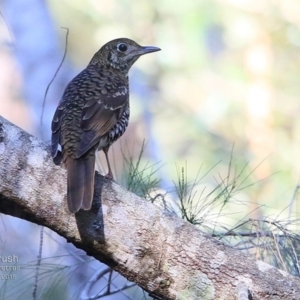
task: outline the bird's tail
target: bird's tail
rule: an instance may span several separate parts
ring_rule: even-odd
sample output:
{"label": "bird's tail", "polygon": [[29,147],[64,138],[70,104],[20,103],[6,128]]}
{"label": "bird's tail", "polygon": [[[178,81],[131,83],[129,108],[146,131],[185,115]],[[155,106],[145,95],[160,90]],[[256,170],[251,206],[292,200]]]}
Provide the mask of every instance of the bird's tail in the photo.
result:
{"label": "bird's tail", "polygon": [[80,159],[74,159],[70,157],[67,158],[67,200],[68,208],[71,213],[76,213],[79,209],[90,210],[92,204],[94,192],[94,184],[95,162],[95,155],[88,154],[88,156],[79,158]]}

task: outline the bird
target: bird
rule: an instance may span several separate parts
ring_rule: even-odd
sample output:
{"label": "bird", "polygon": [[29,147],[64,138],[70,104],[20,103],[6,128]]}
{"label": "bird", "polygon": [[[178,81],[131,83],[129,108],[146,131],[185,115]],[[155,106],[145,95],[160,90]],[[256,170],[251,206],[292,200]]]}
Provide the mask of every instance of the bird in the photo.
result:
{"label": "bird", "polygon": [[111,41],[102,46],[94,55],[86,68],[70,81],[64,92],[52,119],[51,130],[51,153],[54,163],[58,165],[63,162],[67,170],[67,205],[71,214],[81,210],[90,210],[93,202],[96,152],[101,150],[104,152],[108,168],[107,178],[114,180],[108,156],[109,147],[123,135],[128,125],[130,113],[129,98],[129,86],[128,73],[130,69],[140,56],[162,50],[153,46],[141,46],[133,40],[126,38],[119,38]]}

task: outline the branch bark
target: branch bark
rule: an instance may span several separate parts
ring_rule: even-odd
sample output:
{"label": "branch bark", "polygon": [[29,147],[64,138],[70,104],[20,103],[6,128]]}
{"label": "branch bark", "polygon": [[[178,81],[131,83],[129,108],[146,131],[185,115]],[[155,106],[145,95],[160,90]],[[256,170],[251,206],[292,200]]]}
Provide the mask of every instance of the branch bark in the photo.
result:
{"label": "branch bark", "polygon": [[24,219],[50,228],[94,257],[110,266],[130,280],[135,282],[150,293],[164,299],[182,299],[186,300],[201,299],[224,299],[228,300],[239,299],[239,294],[245,299],[248,290],[248,299],[258,300],[267,299],[295,300],[300,298],[300,279],[292,276],[265,263],[227,246],[204,234],[200,230],[169,212],[160,209],[96,173],[95,198],[91,211],[81,211],[73,215],[68,212],[65,201],[66,189],[66,173],[64,169],[53,164],[48,150],[49,146],[0,117],[0,212]]}

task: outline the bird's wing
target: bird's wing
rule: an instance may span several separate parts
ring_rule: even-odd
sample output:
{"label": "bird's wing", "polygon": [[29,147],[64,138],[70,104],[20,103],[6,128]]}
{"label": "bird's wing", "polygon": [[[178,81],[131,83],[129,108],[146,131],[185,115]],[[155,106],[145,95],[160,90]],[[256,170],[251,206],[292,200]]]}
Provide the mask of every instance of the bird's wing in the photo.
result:
{"label": "bird's wing", "polygon": [[51,154],[55,163],[59,164],[62,159],[62,153],[58,149],[61,144],[62,140],[62,128],[63,119],[67,111],[71,110],[67,107],[78,99],[78,94],[76,90],[76,86],[79,76],[80,78],[81,73],[75,77],[67,86],[56,110],[53,117],[51,127],[52,134],[51,139]]}
{"label": "bird's wing", "polygon": [[83,108],[81,123],[81,128],[83,131],[80,142],[79,142],[76,153],[76,157],[78,158],[85,154],[86,152],[97,144],[103,136],[107,134],[117,122],[122,115],[128,104],[128,89],[126,83],[122,84],[119,80],[100,85],[95,82],[95,86],[90,86],[92,94],[88,98]]}
{"label": "bird's wing", "polygon": [[[60,143],[61,126],[62,118],[64,110],[65,104],[63,101],[61,101],[54,114],[51,126],[52,133],[51,140],[51,154],[54,159],[58,156],[58,147]],[[59,164],[61,159],[58,159],[60,160],[56,162]]]}

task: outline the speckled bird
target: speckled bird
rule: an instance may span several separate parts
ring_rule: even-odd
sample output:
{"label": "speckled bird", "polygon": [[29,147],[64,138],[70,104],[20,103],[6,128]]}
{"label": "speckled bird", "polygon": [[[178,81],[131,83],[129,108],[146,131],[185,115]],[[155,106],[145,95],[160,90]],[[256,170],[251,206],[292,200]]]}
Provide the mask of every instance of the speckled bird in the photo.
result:
{"label": "speckled bird", "polygon": [[97,150],[104,150],[108,168],[107,178],[114,179],[108,157],[108,149],[117,139],[123,135],[128,125],[130,112],[129,103],[129,92],[128,71],[141,55],[161,50],[152,46],[141,46],[128,38],[119,38],[111,41],[104,45],[93,57],[88,66],[69,83],[55,112],[52,123],[52,146],[51,153],[55,164],[65,163],[67,170],[67,200],[68,208],[71,213],[77,212],[79,209],[90,210],[92,204],[94,191],[95,155]]}

